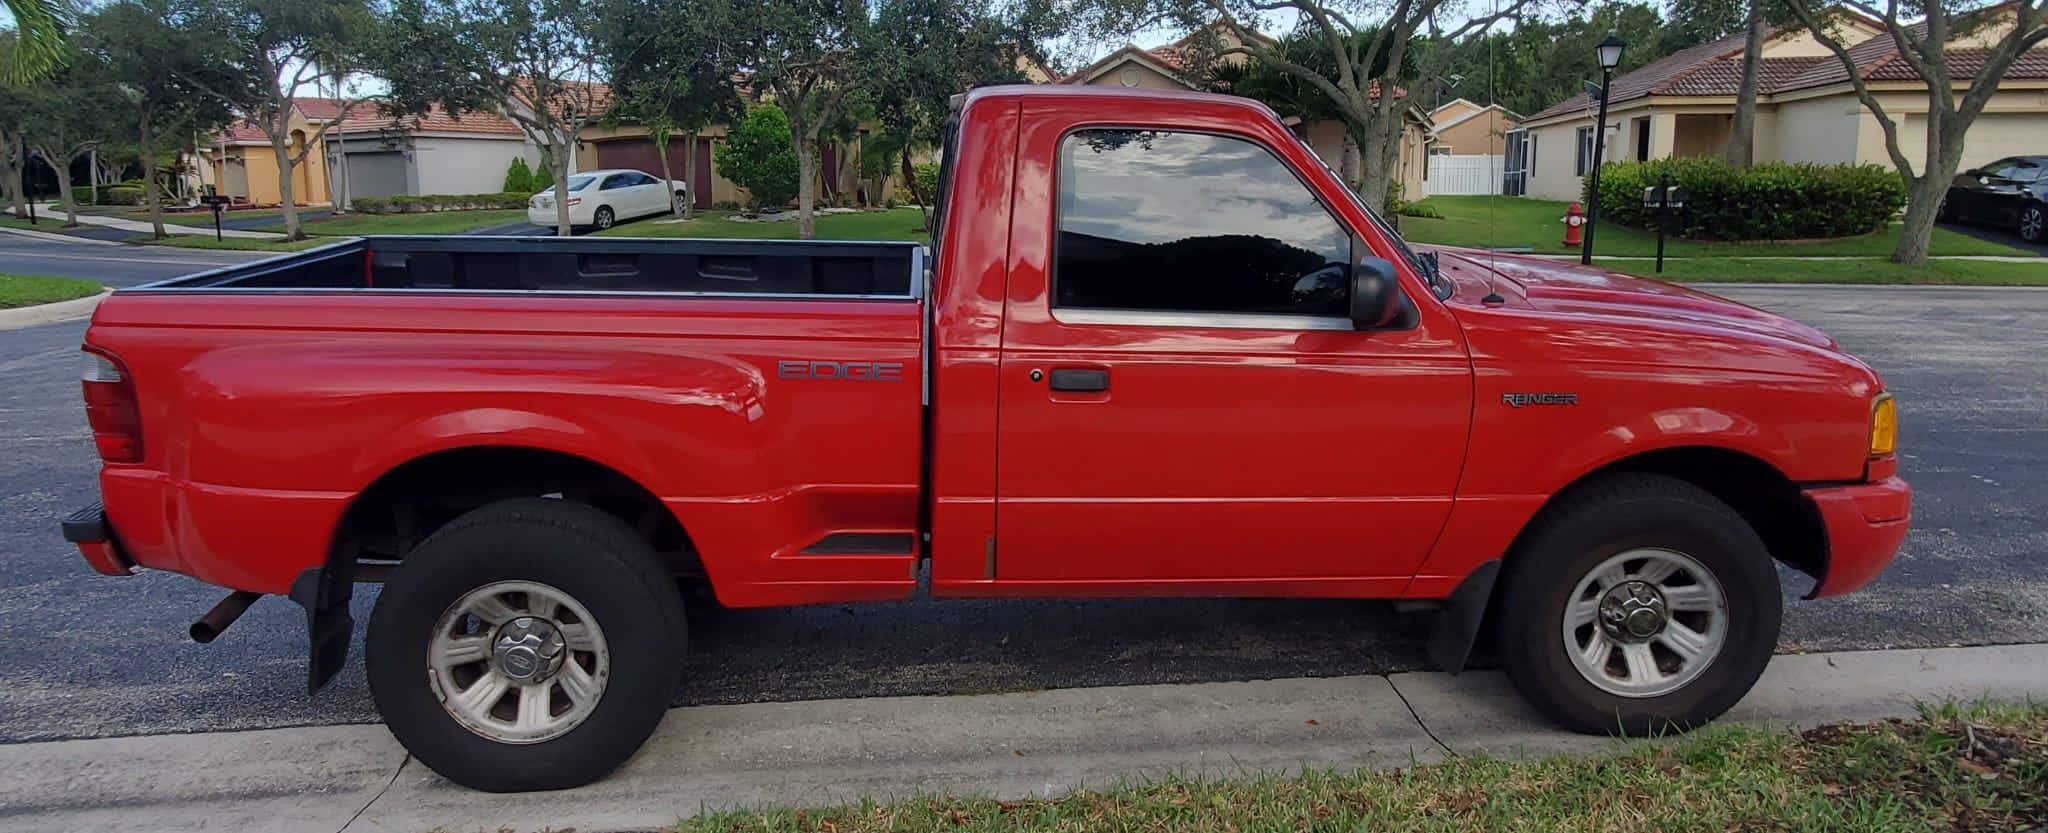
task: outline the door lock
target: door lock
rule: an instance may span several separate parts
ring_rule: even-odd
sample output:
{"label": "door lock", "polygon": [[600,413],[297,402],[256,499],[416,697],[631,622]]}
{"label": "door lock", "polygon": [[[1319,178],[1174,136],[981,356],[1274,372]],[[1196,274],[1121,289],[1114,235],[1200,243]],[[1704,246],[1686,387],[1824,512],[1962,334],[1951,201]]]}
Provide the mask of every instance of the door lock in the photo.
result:
{"label": "door lock", "polygon": [[1041,381],[1044,377],[1043,371],[1038,369],[1034,369],[1029,372],[1029,380],[1035,383]]}

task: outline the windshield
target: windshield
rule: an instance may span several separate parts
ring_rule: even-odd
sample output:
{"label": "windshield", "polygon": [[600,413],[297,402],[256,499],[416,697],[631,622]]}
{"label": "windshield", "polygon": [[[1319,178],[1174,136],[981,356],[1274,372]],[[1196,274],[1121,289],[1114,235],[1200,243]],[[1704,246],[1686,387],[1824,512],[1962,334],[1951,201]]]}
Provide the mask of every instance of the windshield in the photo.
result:
{"label": "windshield", "polygon": [[[579,192],[595,181],[596,177],[586,175],[584,176],[573,176],[568,179],[567,183],[569,192]],[[555,190],[551,187],[538,192],[540,194],[549,194]]]}
{"label": "windshield", "polygon": [[[1426,258],[1413,251],[1399,233],[1389,225],[1350,188],[1339,188],[1359,210],[1393,243],[1400,257],[1406,260],[1427,282],[1432,292],[1441,300],[1448,299],[1452,293],[1450,282],[1442,277],[1433,252],[1431,257]],[[1341,182],[1343,178],[1303,142],[1311,158],[1315,158],[1331,176]],[[1301,142],[1300,136],[1296,136],[1297,141]]]}

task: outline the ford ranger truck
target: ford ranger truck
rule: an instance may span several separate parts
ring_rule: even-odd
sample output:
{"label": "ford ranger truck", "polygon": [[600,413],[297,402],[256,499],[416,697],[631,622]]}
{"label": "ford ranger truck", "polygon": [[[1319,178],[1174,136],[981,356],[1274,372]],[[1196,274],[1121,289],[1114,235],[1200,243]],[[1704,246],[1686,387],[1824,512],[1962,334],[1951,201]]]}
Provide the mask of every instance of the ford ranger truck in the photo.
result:
{"label": "ford ranger truck", "polygon": [[379,713],[412,754],[455,783],[492,791],[564,788],[600,778],[630,756],[662,718],[684,670],[684,582],[705,582],[723,606],[761,607],[930,598],[1290,597],[1392,599],[1435,611],[1431,656],[1454,671],[1483,637],[1526,698],[1565,728],[1639,735],[1709,722],[1743,697],[1771,659],[1781,623],[1780,563],[1814,578],[1809,598],[1852,592],[1875,579],[1906,536],[1911,492],[1897,475],[1895,406],[1879,375],[1815,328],[1690,289],[1537,258],[1409,247],[1260,103],[1215,95],[1050,86],[978,89],[954,102],[931,249],[909,243],[374,237],[113,293],[85,334],[84,403],[99,456],[101,501],[65,521],[63,531],[100,573],[170,569],[234,591],[192,629],[209,639],[260,594],[286,595],[307,611],[313,689],[342,667],[353,627],[347,606],[356,582],[382,582],[366,631],[366,674]]}

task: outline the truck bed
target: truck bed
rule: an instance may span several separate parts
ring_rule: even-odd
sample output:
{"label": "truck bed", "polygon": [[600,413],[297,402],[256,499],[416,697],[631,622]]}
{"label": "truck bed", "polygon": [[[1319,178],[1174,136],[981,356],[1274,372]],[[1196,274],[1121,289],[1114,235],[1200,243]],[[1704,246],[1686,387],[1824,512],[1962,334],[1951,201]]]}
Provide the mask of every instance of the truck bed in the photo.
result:
{"label": "truck bed", "polygon": [[922,247],[915,243],[814,241],[445,236],[371,236],[242,265],[155,283],[138,289],[274,290],[347,289],[509,292],[522,291],[874,298],[906,298],[918,295],[923,259]]}

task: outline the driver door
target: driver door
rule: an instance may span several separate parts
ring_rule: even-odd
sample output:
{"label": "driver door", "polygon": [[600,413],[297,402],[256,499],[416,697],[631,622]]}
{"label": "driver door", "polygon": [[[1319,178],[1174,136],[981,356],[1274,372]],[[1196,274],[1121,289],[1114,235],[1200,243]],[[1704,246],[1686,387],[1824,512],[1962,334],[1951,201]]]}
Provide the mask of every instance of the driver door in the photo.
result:
{"label": "driver door", "polygon": [[[1255,138],[1163,130],[1086,128],[1061,134],[1056,127],[1028,132],[1019,155],[1057,164],[1019,166],[1012,246],[1051,246],[1012,260],[999,366],[997,531],[990,578],[1064,590],[1149,586],[1162,593],[1268,589],[1300,594],[1387,593],[1407,581],[1441,530],[1461,467],[1471,407],[1471,372],[1461,336],[1447,316],[1410,316],[1401,326],[1359,332],[1347,317],[1350,266],[1365,249],[1291,166]],[[1054,194],[1035,217],[1025,195]]]}

